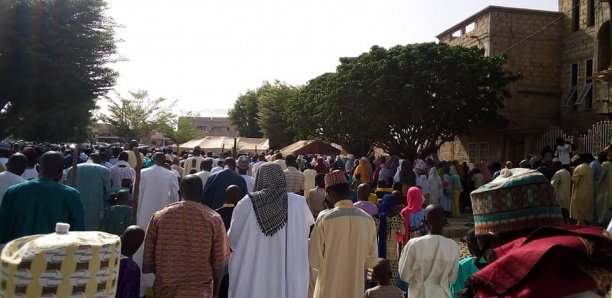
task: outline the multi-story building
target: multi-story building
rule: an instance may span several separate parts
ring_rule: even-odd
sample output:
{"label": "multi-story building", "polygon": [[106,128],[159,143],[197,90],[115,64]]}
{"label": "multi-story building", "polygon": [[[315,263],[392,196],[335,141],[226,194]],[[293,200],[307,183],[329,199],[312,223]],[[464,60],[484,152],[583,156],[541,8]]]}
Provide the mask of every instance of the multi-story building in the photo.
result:
{"label": "multi-story building", "polygon": [[207,136],[226,136],[231,137],[238,136],[237,132],[233,126],[230,119],[227,117],[195,117],[193,121],[194,125],[202,135]]}
{"label": "multi-story building", "polygon": [[460,136],[457,141],[446,144],[439,150],[440,159],[467,161],[471,163],[482,160],[490,162],[510,160],[519,161],[529,154],[538,154],[542,149],[540,140],[547,127],[554,125],[559,127],[568,134],[583,134],[596,122],[609,117],[611,112],[608,83],[596,79],[596,75],[610,66],[610,18],[608,1],[594,0],[559,0],[559,11],[548,11],[492,6],[487,7],[438,35],[439,41],[453,45],[484,48],[485,55],[508,55],[507,69],[522,74],[523,78],[509,87],[511,97],[506,99],[501,113],[508,119],[506,126],[494,128],[476,128],[467,136]]}

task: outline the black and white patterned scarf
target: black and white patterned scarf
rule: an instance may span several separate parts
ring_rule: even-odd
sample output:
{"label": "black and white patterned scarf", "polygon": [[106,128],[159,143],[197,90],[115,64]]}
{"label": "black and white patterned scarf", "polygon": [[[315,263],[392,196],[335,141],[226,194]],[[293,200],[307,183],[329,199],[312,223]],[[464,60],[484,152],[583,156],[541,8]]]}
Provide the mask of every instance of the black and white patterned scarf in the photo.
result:
{"label": "black and white patterned scarf", "polygon": [[261,165],[258,169],[254,187],[254,192],[249,195],[251,199],[258,223],[262,232],[267,236],[272,236],[284,227],[287,221],[288,213],[288,201],[285,176],[279,164],[267,162]]}

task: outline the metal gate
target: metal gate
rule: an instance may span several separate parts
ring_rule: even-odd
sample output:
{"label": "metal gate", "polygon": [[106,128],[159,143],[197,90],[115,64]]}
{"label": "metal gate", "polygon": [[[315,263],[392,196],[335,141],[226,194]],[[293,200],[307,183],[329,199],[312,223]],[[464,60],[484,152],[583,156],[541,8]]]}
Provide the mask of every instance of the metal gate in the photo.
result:
{"label": "metal gate", "polygon": [[612,139],[612,121],[605,120],[594,124],[591,129],[589,129],[587,133],[583,135],[578,136],[574,141],[578,146],[578,152],[583,153],[590,153],[595,156],[610,144],[610,142]]}
{"label": "metal gate", "polygon": [[568,135],[560,128],[556,126],[550,126],[538,140],[536,144],[538,149],[541,150],[544,146],[549,145],[553,150],[556,146],[556,139],[561,138],[572,143],[577,149],[575,153],[589,153],[595,156],[610,144],[612,140],[612,121],[606,120],[595,123],[585,134],[576,136]]}
{"label": "metal gate", "polygon": [[536,143],[536,148],[537,152],[538,152],[548,145],[554,151],[556,147],[556,141],[558,138],[562,138],[567,141],[573,141],[573,137],[568,135],[560,128],[556,126],[549,126],[546,130],[540,137]]}

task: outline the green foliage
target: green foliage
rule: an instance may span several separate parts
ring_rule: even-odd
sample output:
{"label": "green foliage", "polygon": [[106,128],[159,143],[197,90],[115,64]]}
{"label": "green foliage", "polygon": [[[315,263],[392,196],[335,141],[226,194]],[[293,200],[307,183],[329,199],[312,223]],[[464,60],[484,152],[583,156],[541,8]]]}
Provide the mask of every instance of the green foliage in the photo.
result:
{"label": "green foliage", "polygon": [[258,102],[257,91],[249,90],[244,94],[240,95],[236,101],[233,108],[227,113],[230,119],[237,130],[239,135],[243,137],[259,138],[263,136],[261,129],[258,123]]}
{"label": "green foliage", "polygon": [[288,120],[288,114],[287,110],[289,102],[293,101],[299,92],[299,88],[283,83],[279,81],[275,81],[273,85],[265,81],[262,86],[254,90],[250,90],[245,94],[240,96],[235,103],[233,109],[228,112],[233,125],[237,128],[240,136],[247,137],[259,137],[264,136],[270,139],[270,148],[281,148],[293,142],[295,134]]}
{"label": "green foliage", "polygon": [[171,139],[177,146],[188,141],[202,136],[194,124],[194,119],[200,116],[196,113],[192,112],[189,112],[184,115],[177,118],[172,119],[170,123],[162,126],[160,130],[164,135],[167,138]]}
{"label": "green foliage", "polygon": [[114,84],[117,73],[108,67],[115,52],[114,22],[103,15],[107,3],[101,0],[2,0],[0,7],[0,139],[9,135],[20,138],[37,141],[81,141],[85,139],[97,98],[107,92]]}
{"label": "green foliage", "polygon": [[264,136],[270,139],[270,148],[281,148],[293,142],[295,134],[291,128],[287,119],[287,115],[286,111],[288,102],[297,96],[299,88],[276,81],[273,85],[266,82],[258,89],[258,123]]}
{"label": "green foliage", "polygon": [[164,106],[166,99],[161,97],[154,99],[150,98],[147,91],[129,92],[132,98],[122,98],[115,100],[106,97],[110,102],[108,115],[100,115],[100,120],[109,125],[112,132],[116,135],[122,138],[127,142],[134,139],[138,140],[143,137],[150,135],[154,131],[161,131],[166,127],[171,126],[176,116],[170,111],[175,102],[169,104]]}
{"label": "green foliage", "polygon": [[502,118],[498,112],[507,93],[506,86],[518,78],[502,68],[507,58],[501,56],[485,57],[483,51],[475,48],[454,47],[446,44],[426,43],[394,47],[389,49],[375,46],[368,52],[357,57],[342,58],[336,72],[322,75],[310,81],[289,106],[288,112],[294,129],[300,137],[316,132],[325,139],[342,145],[351,152],[364,155],[364,147],[374,144],[393,154],[408,158],[427,155],[436,151],[442,143],[453,140],[456,136],[467,133],[476,125],[499,123]]}

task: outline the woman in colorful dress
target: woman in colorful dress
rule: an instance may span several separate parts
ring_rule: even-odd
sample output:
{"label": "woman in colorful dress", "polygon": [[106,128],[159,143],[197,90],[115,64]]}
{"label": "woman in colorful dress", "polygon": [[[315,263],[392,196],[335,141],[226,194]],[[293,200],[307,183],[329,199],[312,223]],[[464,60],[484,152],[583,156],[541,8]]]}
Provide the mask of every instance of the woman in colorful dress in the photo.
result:
{"label": "woman in colorful dress", "polygon": [[390,285],[395,286],[397,281],[398,269],[399,253],[400,249],[398,239],[403,238],[405,232],[403,216],[396,211],[395,195],[388,194],[383,196],[377,217],[374,219],[376,223],[378,232],[378,253],[380,258],[385,258],[389,260],[392,268],[392,275]]}
{"label": "woman in colorful dress", "polygon": [[459,199],[463,190],[460,177],[458,174],[455,166],[450,166],[449,175],[450,173],[450,179],[452,183],[453,187],[452,195],[451,216],[456,218],[461,216]]}
{"label": "woman in colorful dress", "polygon": [[404,218],[404,227],[406,232],[403,243],[407,243],[410,238],[418,237],[423,235],[425,231],[424,230],[423,220],[425,215],[423,207],[424,198],[421,190],[417,187],[412,187],[408,189],[407,200],[407,205],[401,212],[401,214]]}

